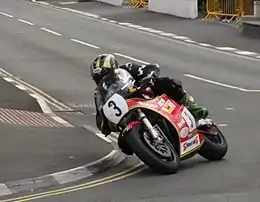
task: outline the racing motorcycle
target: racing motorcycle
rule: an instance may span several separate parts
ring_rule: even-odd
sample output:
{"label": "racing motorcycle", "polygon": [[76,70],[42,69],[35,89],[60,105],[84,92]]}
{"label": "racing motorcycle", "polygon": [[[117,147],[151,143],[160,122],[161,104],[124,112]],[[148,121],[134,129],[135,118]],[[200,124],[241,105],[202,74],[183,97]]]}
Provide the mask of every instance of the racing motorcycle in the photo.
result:
{"label": "racing motorcycle", "polygon": [[118,69],[111,75],[105,77],[97,87],[97,105],[99,112],[103,114],[109,121],[110,126],[115,132],[119,132],[118,141],[119,148],[127,155],[135,155],[147,165],[158,172],[164,174],[176,173],[179,168],[181,161],[188,159],[197,154],[211,161],[220,160],[226,155],[228,148],[227,142],[223,134],[213,121],[209,118],[196,121],[192,115],[185,106],[180,105],[165,94],[158,96],[154,96],[146,92],[147,87],[142,86],[136,87],[134,78],[124,69]]}

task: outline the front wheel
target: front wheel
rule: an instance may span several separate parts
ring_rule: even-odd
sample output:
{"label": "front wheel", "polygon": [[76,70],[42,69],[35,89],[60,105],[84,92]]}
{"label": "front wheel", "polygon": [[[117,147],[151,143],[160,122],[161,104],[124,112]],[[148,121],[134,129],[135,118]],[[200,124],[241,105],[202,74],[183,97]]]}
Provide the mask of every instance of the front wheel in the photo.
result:
{"label": "front wheel", "polygon": [[174,148],[170,144],[167,140],[163,141],[163,144],[159,145],[156,145],[151,142],[149,142],[149,137],[151,136],[146,134],[146,132],[142,130],[141,124],[136,124],[129,132],[126,137],[126,140],[131,148],[131,149],[142,161],[150,167],[158,172],[163,174],[167,174],[176,173],[179,167],[180,163],[180,159]]}
{"label": "front wheel", "polygon": [[220,160],[226,155],[228,149],[228,145],[226,140],[223,134],[219,128],[215,125],[212,125],[208,130],[208,134],[206,131],[204,132],[205,140],[204,144],[203,144],[198,153],[203,157],[211,161],[215,161]]}

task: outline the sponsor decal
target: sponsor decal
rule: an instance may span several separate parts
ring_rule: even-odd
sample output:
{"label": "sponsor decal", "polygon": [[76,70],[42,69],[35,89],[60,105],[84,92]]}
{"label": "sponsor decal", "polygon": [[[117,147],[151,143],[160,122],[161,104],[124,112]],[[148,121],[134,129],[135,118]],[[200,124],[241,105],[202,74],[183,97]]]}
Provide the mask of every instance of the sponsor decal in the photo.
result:
{"label": "sponsor decal", "polygon": [[200,145],[200,142],[199,135],[197,135],[188,140],[183,143],[182,144],[182,154],[190,151],[194,149]]}
{"label": "sponsor decal", "polygon": [[189,131],[188,127],[184,127],[180,132],[181,139],[182,138],[186,138],[188,136],[189,132]]}
{"label": "sponsor decal", "polygon": [[185,125],[185,120],[183,118],[177,123],[179,124],[177,124],[180,129],[183,125],[184,123]]}
{"label": "sponsor decal", "polygon": [[156,103],[161,107],[165,104],[165,100],[162,98]]}
{"label": "sponsor decal", "polygon": [[169,113],[173,113],[172,112],[175,108],[176,106],[169,100],[168,99],[164,105],[163,104],[162,110],[163,110]]}
{"label": "sponsor decal", "polygon": [[157,108],[158,107],[154,104],[146,102],[140,102],[140,101],[137,103],[145,107],[153,108]]}

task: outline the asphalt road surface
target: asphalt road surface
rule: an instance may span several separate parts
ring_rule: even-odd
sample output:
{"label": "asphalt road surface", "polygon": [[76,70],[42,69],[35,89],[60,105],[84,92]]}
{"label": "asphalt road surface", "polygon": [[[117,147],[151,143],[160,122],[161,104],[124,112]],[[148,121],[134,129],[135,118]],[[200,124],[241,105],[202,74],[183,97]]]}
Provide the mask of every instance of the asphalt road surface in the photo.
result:
{"label": "asphalt road surface", "polygon": [[[34,199],[38,201],[61,201],[65,202],[76,201],[165,201],[210,201],[215,202],[237,201],[258,201],[260,148],[259,143],[260,138],[259,133],[259,91],[248,91],[260,89],[259,74],[260,76],[259,61],[185,44],[160,37],[85,18],[75,14],[29,3],[23,1],[1,0],[0,17],[0,63],[4,69],[16,75],[61,101],[74,107],[81,106],[86,114],[84,121],[90,125],[94,124],[93,108],[91,104],[93,100],[92,95],[94,85],[89,75],[88,67],[92,59],[98,54],[109,52],[119,53],[117,57],[121,63],[131,61],[158,62],[161,66],[163,75],[181,78],[185,86],[198,102],[210,109],[212,118],[216,120],[226,135],[229,145],[229,152],[225,160],[220,162],[210,163],[199,157],[185,162],[178,174],[167,176],[156,175],[146,170],[134,176],[124,179],[95,187],[88,187],[67,193],[45,194]],[[83,125],[82,121],[74,119],[74,121]],[[22,201],[28,201],[30,198]]]}
{"label": "asphalt road surface", "polygon": [[224,47],[231,47],[247,51],[260,52],[259,40],[243,36],[239,30],[239,25],[235,23],[225,23],[218,21],[214,21],[214,19],[209,21],[204,21],[201,19],[185,19],[169,15],[148,11],[145,9],[133,9],[129,6],[119,7],[114,6],[100,2],[93,1],[79,2],[75,2],[68,0],[64,1],[56,0],[44,0],[54,5],[74,9],[89,13],[95,14],[101,17],[121,22],[125,22],[146,27],[164,31],[169,33],[173,33],[182,36],[188,37],[199,42],[203,43],[207,43],[215,46]]}

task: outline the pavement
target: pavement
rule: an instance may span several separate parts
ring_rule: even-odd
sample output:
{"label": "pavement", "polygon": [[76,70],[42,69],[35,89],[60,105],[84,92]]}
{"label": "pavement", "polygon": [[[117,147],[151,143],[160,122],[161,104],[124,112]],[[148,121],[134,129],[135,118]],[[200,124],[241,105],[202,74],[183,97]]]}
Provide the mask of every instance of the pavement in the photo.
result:
{"label": "pavement", "polygon": [[[88,68],[93,58],[98,54],[109,52],[115,53],[120,63],[132,61],[142,64],[155,61],[161,65],[162,74],[181,79],[186,89],[194,96],[198,103],[210,108],[210,114],[225,134],[229,144],[229,153],[222,162],[209,162],[198,156],[183,163],[181,169],[177,174],[164,176],[155,174],[147,169],[132,176],[128,174],[93,182],[82,180],[69,185],[64,184],[62,190],[58,185],[42,189],[37,194],[24,197],[21,201],[69,201],[73,200],[82,201],[156,201],[199,201],[204,202],[248,201],[252,202],[259,201],[259,140],[259,116],[260,86],[259,77],[260,73],[259,60],[250,57],[236,55],[222,51],[185,43],[175,40],[96,20],[68,11],[32,3],[25,1],[1,0],[0,30],[1,34],[0,60],[4,65],[5,70],[17,76],[46,93],[56,100],[62,102],[74,109],[81,109],[83,114],[74,115],[59,111],[57,114],[72,123],[82,127],[95,127],[92,92],[95,86],[89,74]],[[11,201],[19,201],[19,199],[11,199]]]}
{"label": "pavement", "polygon": [[42,107],[37,100],[26,92],[25,86],[16,84],[13,79],[1,74],[0,81],[0,126],[1,130],[0,153],[0,195],[3,196],[60,184],[71,182],[93,176],[95,174],[106,171],[108,169],[121,163],[124,159],[114,148],[110,143],[105,141],[98,137],[92,132],[82,127],[67,127],[54,119],[48,114],[43,113]]}
{"label": "pavement", "polygon": [[30,96],[25,92],[21,90],[17,90],[19,89],[13,85],[5,80],[1,77],[0,78],[0,93],[5,96],[0,96],[0,107],[3,108],[16,109],[29,111],[36,112],[42,112],[42,110],[36,99]]}
{"label": "pavement", "polygon": [[230,47],[245,51],[260,53],[260,40],[244,36],[240,32],[240,24],[236,24],[235,22],[230,23],[226,23],[219,21],[212,20],[208,21],[204,21],[200,18],[195,20],[181,18],[165,14],[157,13],[143,9],[134,9],[127,6],[119,7],[100,2],[91,1],[65,4],[64,1],[54,0],[46,0],[45,2],[61,7],[73,9],[97,15],[101,18],[105,18],[119,22],[130,23],[132,24],[163,31],[167,33],[172,33],[181,36],[187,37],[197,42],[208,44],[219,47]]}

